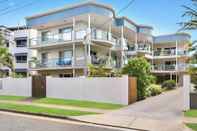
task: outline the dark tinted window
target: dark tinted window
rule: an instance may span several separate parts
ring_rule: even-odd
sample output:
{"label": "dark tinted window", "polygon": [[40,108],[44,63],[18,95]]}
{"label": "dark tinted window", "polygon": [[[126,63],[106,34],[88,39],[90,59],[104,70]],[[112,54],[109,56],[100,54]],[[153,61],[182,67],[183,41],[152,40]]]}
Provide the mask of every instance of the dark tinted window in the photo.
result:
{"label": "dark tinted window", "polygon": [[26,47],[27,45],[27,40],[16,40],[16,47]]}
{"label": "dark tinted window", "polygon": [[27,56],[23,55],[19,56],[16,56],[16,63],[26,63],[27,61]]}

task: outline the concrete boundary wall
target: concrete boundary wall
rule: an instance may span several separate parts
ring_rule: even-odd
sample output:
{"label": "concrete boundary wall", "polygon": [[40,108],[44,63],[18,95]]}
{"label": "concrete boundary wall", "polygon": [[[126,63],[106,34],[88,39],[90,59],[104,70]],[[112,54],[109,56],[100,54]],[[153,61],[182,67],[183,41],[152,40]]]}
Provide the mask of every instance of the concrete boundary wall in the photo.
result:
{"label": "concrete boundary wall", "polygon": [[110,77],[90,78],[62,78],[46,77],[46,79],[45,84],[32,84],[36,82],[39,83],[40,77],[38,76],[34,76],[38,79],[33,81],[32,77],[26,78],[6,78],[0,79],[0,95],[23,96],[31,97],[33,93],[31,92],[40,92],[40,89],[46,89],[45,95],[42,97],[55,98],[66,99],[79,100],[83,100],[101,102],[119,104],[127,105],[132,103],[136,101],[137,99],[137,83],[136,78],[126,76],[120,77],[108,78]]}
{"label": "concrete boundary wall", "polygon": [[190,95],[191,83],[191,79],[189,75],[184,75],[183,77],[183,81],[182,94],[183,98],[182,96],[183,100],[183,111],[186,111],[190,109]]}
{"label": "concrete boundary wall", "polygon": [[26,96],[30,97],[31,96],[32,88],[32,82],[31,77],[27,77],[29,78],[4,78],[0,80],[0,95],[5,95],[20,96]]}
{"label": "concrete boundary wall", "polygon": [[46,84],[46,93],[47,97],[52,98],[70,99],[79,100],[84,100],[102,102],[120,104],[128,105],[129,101],[128,76],[122,76],[124,77],[116,78],[57,78],[47,77]]}

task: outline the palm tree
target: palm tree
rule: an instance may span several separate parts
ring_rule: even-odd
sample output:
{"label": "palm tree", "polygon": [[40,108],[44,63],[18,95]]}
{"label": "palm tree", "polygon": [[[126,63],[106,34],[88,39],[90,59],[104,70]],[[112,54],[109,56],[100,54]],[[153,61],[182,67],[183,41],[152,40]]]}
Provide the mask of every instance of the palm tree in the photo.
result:
{"label": "palm tree", "polygon": [[12,55],[10,54],[8,50],[5,46],[5,41],[1,34],[0,35],[0,76],[4,76],[5,74],[4,70],[1,68],[5,67],[9,67],[7,68],[11,69],[12,72],[14,72],[13,63],[12,59],[13,59]]}
{"label": "palm tree", "polygon": [[196,30],[197,28],[197,0],[191,0],[192,2],[192,6],[189,6],[191,7],[185,5],[183,6],[185,9],[186,10],[184,14],[183,13],[183,17],[188,19],[190,19],[186,21],[181,23],[182,27],[182,29],[187,30]]}

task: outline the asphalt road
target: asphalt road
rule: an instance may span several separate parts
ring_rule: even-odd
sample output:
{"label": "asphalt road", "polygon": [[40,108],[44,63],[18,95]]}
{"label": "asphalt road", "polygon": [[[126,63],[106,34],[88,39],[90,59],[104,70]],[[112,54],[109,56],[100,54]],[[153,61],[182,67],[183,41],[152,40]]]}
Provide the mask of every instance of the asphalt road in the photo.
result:
{"label": "asphalt road", "polygon": [[123,131],[123,129],[111,128],[108,127],[98,126],[87,124],[78,123],[64,120],[52,119],[41,117],[30,116],[17,114],[11,113],[0,112],[0,131]]}

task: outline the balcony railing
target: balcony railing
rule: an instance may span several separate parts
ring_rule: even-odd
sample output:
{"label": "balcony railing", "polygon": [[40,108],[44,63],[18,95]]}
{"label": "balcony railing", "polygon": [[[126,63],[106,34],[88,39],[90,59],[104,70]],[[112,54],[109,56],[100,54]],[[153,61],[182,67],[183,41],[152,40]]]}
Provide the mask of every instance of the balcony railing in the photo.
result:
{"label": "balcony railing", "polygon": [[[34,69],[45,68],[50,68],[67,67],[73,67],[71,66],[79,67],[84,66],[86,65],[85,58],[85,57],[81,58],[75,58],[77,59],[71,58],[56,58],[43,60],[39,60],[31,62],[30,63],[30,68]],[[92,57],[91,56],[89,61],[88,59],[88,61],[92,62],[90,63],[96,66],[102,65],[106,67],[112,67],[112,64],[109,58],[98,58],[96,59]]]}
{"label": "balcony railing", "polygon": [[[176,50],[174,49],[175,50],[170,50],[158,51],[154,51],[154,56],[176,56]],[[183,55],[187,55],[187,51],[182,50],[178,50],[177,53],[177,55],[182,56]]]}
{"label": "balcony railing", "polygon": [[91,63],[96,66],[102,65],[106,67],[113,67],[113,65],[114,65],[112,60],[110,59],[109,58],[109,57],[102,58],[98,58],[95,56],[91,56]]}
{"label": "balcony railing", "polygon": [[[49,35],[44,37],[38,37],[30,39],[30,47],[39,45],[52,44],[56,43],[67,42],[77,40],[84,40],[84,37],[89,34],[87,34],[88,30],[86,29],[82,29],[80,30],[76,30],[73,32],[74,31],[65,32],[65,33]],[[110,35],[109,32],[104,31],[102,30],[92,29],[91,34],[91,39],[96,40],[101,40],[108,41],[114,44],[118,41],[116,39],[109,36]]]}
{"label": "balcony railing", "polygon": [[167,65],[163,64],[158,64],[160,65],[153,65],[152,67],[152,71],[185,71],[187,68],[188,67],[187,64],[176,64],[178,65],[174,64]]}
{"label": "balcony railing", "polygon": [[135,46],[128,47],[128,52],[140,52],[151,53],[151,50],[149,46],[143,46],[145,45],[141,46],[139,45],[137,46],[133,45]]}
{"label": "balcony railing", "polygon": [[72,66],[72,58],[56,58],[52,59],[42,60],[35,61],[37,62],[32,62],[31,67],[32,68],[47,68],[62,67],[67,67]]}

